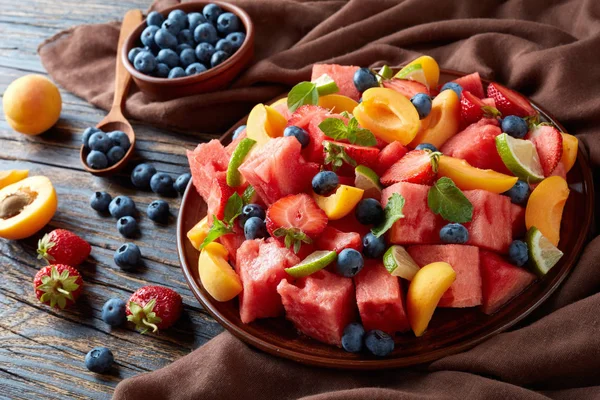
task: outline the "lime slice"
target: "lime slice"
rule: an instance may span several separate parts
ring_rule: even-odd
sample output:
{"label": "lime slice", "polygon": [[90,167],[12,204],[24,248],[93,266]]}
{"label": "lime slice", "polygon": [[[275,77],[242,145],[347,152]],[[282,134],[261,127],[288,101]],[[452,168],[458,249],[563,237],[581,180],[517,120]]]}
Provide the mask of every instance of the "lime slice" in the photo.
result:
{"label": "lime slice", "polygon": [[495,138],[497,150],[502,160],[508,169],[516,176],[525,181],[531,183],[536,183],[544,180],[544,175],[535,146],[531,141],[514,138],[505,133],[503,133]]}
{"label": "lime slice", "polygon": [[532,270],[539,276],[544,276],[560,259],[564,254],[557,248],[535,227],[531,227],[526,234],[526,242],[528,247],[529,259],[529,264]]}
{"label": "lime slice", "polygon": [[412,64],[414,65],[409,65],[400,70],[395,76],[395,78],[415,81],[421,83],[429,89],[429,85],[424,71],[421,64]]}
{"label": "lime slice", "polygon": [[241,165],[252,148],[256,142],[255,140],[248,138],[243,138],[238,144],[231,156],[228,166],[226,178],[227,185],[231,187],[236,187],[242,184],[242,177],[238,170],[239,166]]}
{"label": "lime slice", "polygon": [[385,79],[391,79],[393,76],[393,72],[391,68],[387,65],[384,65],[380,70],[377,75],[376,77],[378,82],[380,83]]}
{"label": "lime slice", "polygon": [[391,275],[400,277],[411,281],[420,268],[419,267],[408,253],[403,246],[397,245],[392,245],[385,253],[383,257],[383,264]]}
{"label": "lime slice", "polygon": [[313,82],[316,86],[317,91],[319,96],[323,96],[336,93],[339,91],[339,88],[334,80],[327,74],[323,74]]}
{"label": "lime slice", "polygon": [[367,198],[371,198],[380,199],[381,195],[382,187],[380,183],[379,177],[376,172],[369,168],[363,165],[360,165],[355,168],[355,187],[356,187],[365,191],[363,197]]}
{"label": "lime slice", "polygon": [[293,267],[287,268],[285,270],[290,276],[297,278],[305,277],[314,273],[324,268],[331,263],[336,260],[338,254],[334,251],[321,250],[319,251],[315,251],[298,264]]}

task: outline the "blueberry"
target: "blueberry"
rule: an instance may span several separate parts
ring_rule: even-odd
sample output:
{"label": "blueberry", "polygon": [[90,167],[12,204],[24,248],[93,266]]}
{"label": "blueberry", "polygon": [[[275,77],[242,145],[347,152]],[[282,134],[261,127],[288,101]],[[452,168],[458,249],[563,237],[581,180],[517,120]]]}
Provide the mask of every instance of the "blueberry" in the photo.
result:
{"label": "blueberry", "polygon": [[368,225],[372,224],[377,225],[382,222],[385,216],[384,211],[379,201],[375,199],[371,198],[365,198],[358,203],[355,210],[355,215],[357,219],[361,224]]}
{"label": "blueberry", "polygon": [[292,136],[296,138],[300,143],[302,148],[306,148],[310,141],[310,137],[307,131],[297,126],[292,125],[285,128],[283,133],[285,137]]}
{"label": "blueberry", "polygon": [[450,223],[442,227],[439,234],[440,238],[443,243],[458,244],[462,244],[466,243],[469,239],[469,233],[467,229],[462,225],[458,223]]}
{"label": "blueberry", "polygon": [[90,206],[95,210],[99,212],[107,212],[110,203],[112,199],[111,195],[106,192],[95,192],[90,199]]}
{"label": "blueberry", "polygon": [[154,71],[154,76],[161,78],[167,78],[169,74],[171,69],[168,65],[162,63],[158,63]]}
{"label": "blueberry", "polygon": [[195,55],[195,51],[192,49],[186,49],[181,52],[180,57],[179,56],[181,65],[184,69],[188,67],[188,66],[197,62]]}
{"label": "blueberry", "polygon": [[437,152],[438,150],[433,144],[427,143],[421,143],[415,147],[415,150],[429,150],[432,152]]}
{"label": "blueberry", "polygon": [[159,13],[156,11],[152,11],[147,15],[146,22],[148,26],[153,26],[160,27],[164,21],[164,17]]}
{"label": "blueberry", "polygon": [[518,180],[513,187],[504,193],[506,195],[510,197],[512,203],[522,205],[526,204],[530,194],[530,188],[528,183],[522,180]]}
{"label": "blueberry", "polygon": [[147,208],[147,214],[150,219],[155,222],[163,224],[167,224],[169,219],[170,214],[169,209],[169,205],[166,201],[162,200],[155,200],[149,204]]}
{"label": "blueberry", "polygon": [[149,27],[145,28],[141,35],[140,39],[142,43],[143,44],[150,49],[154,49],[157,47],[155,41],[155,35],[156,33],[160,28],[156,26],[147,26]]}
{"label": "blueberry", "polygon": [[374,355],[380,357],[384,357],[390,354],[394,349],[395,345],[394,341],[392,337],[386,333],[380,330],[372,330],[367,333],[365,337],[365,345],[368,351]]}
{"label": "blueberry", "polygon": [[153,72],[156,67],[157,62],[155,57],[151,53],[146,51],[142,51],[135,57],[134,61],[134,65],[135,69],[145,74],[149,74]]}
{"label": "blueberry", "polygon": [[211,64],[210,62],[211,67],[215,67],[221,64],[229,58],[229,54],[223,51],[217,51],[212,55],[211,60]]}
{"label": "blueberry", "polygon": [[183,11],[179,9],[174,9],[176,10],[171,11],[168,16],[168,20],[170,20],[176,22],[181,28],[182,29],[186,28],[188,25],[188,19],[187,14]]}
{"label": "blueberry", "polygon": [[239,31],[242,26],[240,19],[234,14],[229,12],[225,12],[218,16],[216,25],[219,32],[224,35]]}
{"label": "blueberry", "polygon": [[206,19],[210,22],[214,24],[216,24],[219,16],[223,13],[222,9],[217,5],[212,3],[207,5],[203,8],[203,14]]}
{"label": "blueberry", "polygon": [[234,140],[239,137],[240,134],[245,130],[247,126],[246,125],[242,125],[235,129],[235,130],[233,134],[232,139]]}
{"label": "blueberry", "polygon": [[184,43],[183,44],[179,44],[176,48],[176,52],[179,56],[183,50],[187,49],[191,49],[194,47],[188,44]]}
{"label": "blueberry", "polygon": [[314,176],[312,180],[312,188],[315,193],[319,195],[326,196],[330,195],[336,190],[339,183],[339,178],[335,172],[329,171],[321,171]]}
{"label": "blueberry", "polygon": [[378,82],[375,75],[367,68],[361,68],[355,72],[353,79],[354,84],[357,90],[362,93],[368,89],[379,86]]}
{"label": "blueberry", "polygon": [[138,246],[132,243],[125,243],[118,248],[114,254],[113,259],[116,265],[122,269],[126,271],[133,270],[137,266],[138,266],[141,260],[141,252]]}
{"label": "blueberry", "polygon": [[165,173],[157,173],[152,176],[150,182],[150,186],[152,191],[158,194],[163,195],[172,195],[174,191],[173,186],[173,180],[171,176]]}
{"label": "blueberry", "polygon": [[83,131],[82,138],[82,143],[84,147],[84,148],[89,149],[89,140],[91,136],[95,133],[99,132],[103,132],[97,128],[93,127],[88,127]]}
{"label": "blueberry", "polygon": [[146,189],[150,187],[150,181],[153,175],[156,174],[156,169],[150,164],[144,163],[136,166],[132,172],[131,176],[131,180],[133,184],[136,188],[142,189]]}
{"label": "blueberry", "polygon": [[443,85],[440,91],[441,92],[445,90],[453,90],[457,95],[460,99],[462,92],[463,88],[460,84],[453,82],[447,82],[447,83]]}
{"label": "blueberry", "polygon": [[242,209],[242,211],[238,219],[239,226],[243,228],[246,222],[249,218],[256,217],[260,219],[264,220],[266,216],[265,210],[261,206],[257,204],[246,204]]}
{"label": "blueberry", "polygon": [[370,232],[364,236],[362,241],[363,245],[363,253],[366,257],[373,258],[381,258],[386,248],[386,243],[384,237],[377,237]]}
{"label": "blueberry", "polygon": [[338,274],[349,278],[353,277],[361,271],[364,266],[364,261],[363,257],[360,252],[354,249],[347,248],[343,250],[339,253],[335,267]]}
{"label": "blueberry", "polygon": [[230,55],[234,53],[234,48],[233,44],[226,39],[221,39],[216,43],[215,48],[218,51],[223,51]]}
{"label": "blueberry", "polygon": [[207,65],[211,64],[210,63],[211,58],[215,51],[215,50],[214,46],[208,43],[204,42],[197,45],[195,51],[196,58],[202,63]]}
{"label": "blueberry", "polygon": [[512,263],[520,267],[526,264],[529,258],[528,251],[528,247],[526,243],[520,240],[514,240],[511,244],[509,248],[509,258]]}
{"label": "blueberry", "polygon": [[246,37],[245,33],[241,32],[234,32],[227,35],[226,39],[231,42],[234,47],[234,51],[240,48],[242,45]]}
{"label": "blueberry", "polygon": [[527,134],[528,130],[528,124],[524,119],[514,115],[510,115],[502,119],[501,127],[503,132],[513,137],[521,139]]}
{"label": "blueberry", "polygon": [[188,21],[189,31],[193,33],[196,27],[201,24],[207,22],[206,18],[200,13],[196,12],[188,14]]}
{"label": "blueberry", "polygon": [[186,68],[185,72],[187,76],[189,76],[199,74],[206,71],[206,67],[203,64],[196,62],[192,64],[191,64]]}
{"label": "blueberry", "polygon": [[186,29],[183,29],[177,36],[177,38],[180,44],[187,44],[191,46],[195,46],[195,40],[194,42],[193,34],[190,30]]}
{"label": "blueberry", "polygon": [[161,28],[156,32],[155,37],[155,41],[156,45],[162,49],[168,48],[175,49],[178,44],[177,39],[172,33],[165,29]]}
{"label": "blueberry", "polygon": [[107,153],[106,155],[109,165],[113,165],[120,161],[124,156],[126,152],[122,147],[118,146],[113,146]]}
{"label": "blueberry", "polygon": [[93,150],[86,156],[86,162],[89,167],[97,170],[106,168],[108,165],[108,160],[106,156],[103,152]]}
{"label": "blueberry", "polygon": [[101,151],[99,152],[106,153],[113,145],[112,141],[106,133],[101,131],[97,131],[90,136],[89,141],[89,146],[91,150]]}
{"label": "blueberry", "polygon": [[189,173],[185,173],[181,175],[174,181],[173,188],[179,193],[183,195],[185,191],[191,178],[191,174]]}
{"label": "blueberry", "polygon": [[360,352],[363,348],[363,344],[365,333],[364,327],[359,323],[354,322],[347,325],[343,331],[342,342],[342,348],[348,352],[355,353]]}
{"label": "blueberry", "polygon": [[112,327],[116,327],[122,325],[126,320],[126,303],[121,299],[117,298],[113,298],[107,301],[106,301],[102,308],[102,312],[101,317],[104,322]]}
{"label": "blueberry", "polygon": [[156,58],[156,62],[166,64],[169,68],[173,68],[179,65],[179,56],[174,50],[170,49],[161,49],[158,54]]}
{"label": "blueberry", "polygon": [[171,79],[185,77],[186,75],[185,71],[183,68],[179,67],[174,67],[169,73],[168,78]]}
{"label": "blueberry", "polygon": [[[177,36],[183,28],[178,22],[170,19],[166,19],[161,26],[161,29],[166,31],[168,32],[175,37],[177,37]],[[155,40],[158,44],[157,40],[155,38]]]}
{"label": "blueberry", "polygon": [[136,208],[135,204],[132,199],[126,196],[121,195],[116,197],[110,202],[109,207],[109,211],[112,216],[116,218],[120,218],[126,216],[134,216]]}
{"label": "blueberry", "polygon": [[139,47],[135,47],[130,50],[128,54],[128,60],[133,64],[135,58],[140,52],[144,51],[144,49]]}
{"label": "blueberry", "polygon": [[137,222],[133,217],[129,216],[125,216],[118,219],[117,224],[117,229],[120,234],[125,237],[129,238],[133,236],[137,230]]}
{"label": "blueberry", "polygon": [[130,146],[130,140],[126,133],[122,131],[116,130],[117,131],[112,131],[108,133],[108,137],[112,140],[113,146],[119,146],[123,148],[124,150],[128,150]]}
{"label": "blueberry", "polygon": [[108,371],[111,367],[114,362],[114,357],[112,352],[108,348],[104,347],[96,347],[86,354],[85,359],[85,365],[87,369],[93,372],[98,373],[103,373]]}
{"label": "blueberry", "polygon": [[265,224],[264,220],[258,217],[251,217],[245,222],[244,227],[244,234],[246,239],[249,240],[264,238],[268,236],[268,233]]}
{"label": "blueberry", "polygon": [[194,37],[195,41],[199,43],[206,42],[213,45],[218,41],[218,36],[217,32],[215,28],[212,24],[208,23],[203,23],[198,25],[194,31]]}
{"label": "blueberry", "polygon": [[432,102],[431,97],[424,93],[417,93],[410,100],[413,105],[416,109],[418,113],[420,119],[423,119],[429,115],[431,111],[432,106]]}

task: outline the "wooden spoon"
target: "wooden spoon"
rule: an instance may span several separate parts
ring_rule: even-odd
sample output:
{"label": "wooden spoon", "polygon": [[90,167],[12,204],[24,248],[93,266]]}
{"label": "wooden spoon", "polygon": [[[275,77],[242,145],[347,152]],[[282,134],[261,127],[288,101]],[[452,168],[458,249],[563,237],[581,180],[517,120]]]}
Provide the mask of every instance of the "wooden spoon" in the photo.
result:
{"label": "wooden spoon", "polygon": [[133,153],[135,142],[135,132],[123,114],[126,97],[132,78],[124,66],[120,56],[122,49],[126,39],[143,20],[143,16],[141,10],[129,10],[125,15],[123,19],[118,42],[116,61],[115,87],[113,103],[111,109],[105,118],[97,124],[97,128],[107,133],[112,131],[119,130],[127,134],[131,144],[123,158],[115,164],[104,169],[93,169],[88,166],[86,160],[89,150],[81,146],[80,155],[81,161],[86,171],[98,176],[107,176],[115,173],[126,165]]}

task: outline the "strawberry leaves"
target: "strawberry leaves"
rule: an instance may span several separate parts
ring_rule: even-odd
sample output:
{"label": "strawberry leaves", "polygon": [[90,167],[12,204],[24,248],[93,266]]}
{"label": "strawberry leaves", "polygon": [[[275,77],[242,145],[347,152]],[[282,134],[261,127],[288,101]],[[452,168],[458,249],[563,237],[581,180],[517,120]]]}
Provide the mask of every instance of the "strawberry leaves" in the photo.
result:
{"label": "strawberry leaves", "polygon": [[346,139],[352,144],[364,146],[376,146],[377,141],[374,135],[370,130],[359,127],[358,122],[355,117],[351,117],[348,122],[347,125],[341,120],[337,118],[327,118],[318,125],[325,135],[335,140],[339,140]]}
{"label": "strawberry leaves", "polygon": [[289,249],[293,247],[293,251],[297,254],[300,250],[302,243],[310,244],[312,243],[312,239],[306,235],[303,231],[297,228],[286,228],[282,227],[277,229],[272,233],[276,237],[284,237],[284,241],[285,247]]}
{"label": "strawberry leaves", "polygon": [[405,204],[405,200],[403,196],[397,193],[393,193],[390,197],[384,209],[384,221],[379,225],[371,230],[372,234],[379,237],[389,230],[395,222],[404,217],[403,208]]}
{"label": "strawberry leaves", "polygon": [[76,283],[79,277],[75,275],[71,276],[69,271],[67,268],[60,273],[55,266],[51,266],[50,275],[42,276],[41,281],[42,283],[35,288],[37,290],[43,293],[39,299],[43,303],[49,303],[52,308],[57,306],[61,309],[64,309],[67,304],[67,300],[75,301],[72,293],[78,289],[80,285]]}
{"label": "strawberry leaves", "polygon": [[324,165],[328,165],[331,164],[333,172],[340,168],[343,164],[345,162],[353,167],[357,167],[357,162],[346,153],[345,149],[341,146],[328,141],[324,141],[323,144],[324,150],[326,154],[324,162]]}
{"label": "strawberry leaves", "polygon": [[223,220],[218,220],[214,214],[213,217],[213,223],[209,230],[207,235],[199,248],[202,249],[208,244],[222,236],[228,234],[233,233],[234,231],[233,225],[236,218],[241,214],[244,202],[237,192],[229,197],[225,207]]}
{"label": "strawberry leaves", "polygon": [[493,119],[502,117],[502,113],[496,108],[491,106],[482,106],[481,109],[483,112],[483,116],[486,118],[493,118]]}
{"label": "strawberry leaves", "polygon": [[157,325],[163,320],[153,311],[156,304],[156,299],[154,298],[149,301],[142,307],[138,304],[134,302],[129,302],[129,309],[132,314],[127,316],[127,320],[134,323],[136,329],[140,334],[144,334],[151,330],[155,333],[158,329]]}
{"label": "strawberry leaves", "polygon": [[449,177],[441,177],[429,190],[427,199],[429,208],[436,214],[438,214],[447,221],[457,223],[465,223],[471,221],[473,216],[473,205]]}

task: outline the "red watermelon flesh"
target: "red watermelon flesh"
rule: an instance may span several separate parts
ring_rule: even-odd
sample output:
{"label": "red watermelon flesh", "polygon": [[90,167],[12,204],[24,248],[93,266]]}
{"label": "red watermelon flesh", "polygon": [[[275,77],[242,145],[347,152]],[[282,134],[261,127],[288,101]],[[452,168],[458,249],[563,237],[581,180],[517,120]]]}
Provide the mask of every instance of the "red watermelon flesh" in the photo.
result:
{"label": "red watermelon flesh", "polygon": [[476,306],[482,304],[482,285],[479,264],[479,249],[474,246],[449,244],[447,245],[422,245],[412,246],[408,248],[409,254],[420,267],[422,267],[431,263],[441,261],[450,264],[456,273],[456,278],[454,282],[442,297],[438,305],[440,307],[448,307],[459,308]]}
{"label": "red watermelon flesh", "polygon": [[358,251],[362,251],[362,244],[361,235],[356,232],[343,232],[328,225],[316,241],[316,247],[320,250],[324,250],[335,251],[339,254],[343,249],[350,248]]}
{"label": "red watermelon flesh", "polygon": [[511,264],[506,261],[500,256],[494,253],[483,250],[480,253],[480,264],[483,296],[482,311],[489,315],[495,312],[519,294],[523,292],[536,278],[532,273]]}
{"label": "red watermelon flesh", "polygon": [[237,250],[239,249],[246,239],[242,229],[236,222],[234,225],[234,232],[220,237],[218,240],[227,250],[231,260],[235,264],[236,260]]}
{"label": "red watermelon flesh", "polygon": [[241,140],[247,137],[246,130],[245,128],[238,136],[235,140],[234,138],[231,143],[225,147],[225,151],[230,159],[231,155]]}
{"label": "red watermelon flesh", "polygon": [[198,145],[194,151],[187,151],[188,160],[192,176],[192,180],[195,187],[200,196],[206,201],[210,193],[213,179],[218,172],[226,171],[229,161],[229,157],[223,146],[218,140],[214,139],[207,143],[203,143]]}
{"label": "red watermelon flesh", "polygon": [[380,177],[390,168],[390,167],[404,156],[408,152],[408,148],[403,145],[397,141],[389,143],[386,147],[382,149],[378,156],[377,162],[374,169]]}
{"label": "red watermelon flesh", "polygon": [[498,172],[513,175],[504,164],[497,150],[495,140],[496,136],[502,133],[496,120],[484,118],[469,126],[464,130],[451,138],[443,145],[440,151],[446,155],[466,160],[472,166],[483,169],[492,169]]}
{"label": "red watermelon flesh", "polygon": [[455,80],[453,81],[460,85],[464,90],[468,91],[482,100],[485,96],[481,79],[479,73],[475,72],[476,73],[469,74]]}
{"label": "red watermelon flesh", "polygon": [[338,220],[329,220],[328,226],[336,229],[342,232],[348,233],[357,232],[361,237],[367,234],[370,230],[370,226],[364,225],[359,223],[355,216],[355,212],[351,212],[351,213],[344,217]]}
{"label": "red watermelon flesh", "polygon": [[314,117],[318,115],[322,115],[329,114],[329,111],[326,109],[318,106],[312,105],[303,105],[297,109],[293,112],[288,120],[287,126],[295,126],[299,127],[303,129],[307,129],[309,124]]}
{"label": "red watermelon flesh", "polygon": [[311,81],[314,81],[324,74],[326,74],[335,81],[339,89],[338,94],[347,96],[357,101],[360,99],[361,95],[356,88],[353,81],[354,74],[360,68],[356,66],[346,66],[334,64],[313,64]]}
{"label": "red watermelon flesh", "polygon": [[403,210],[404,217],[394,223],[388,234],[390,243],[399,244],[415,244],[440,243],[439,232],[444,223],[441,217],[433,213],[428,206],[427,197],[430,186],[404,182],[400,182],[382,190],[382,207],[386,206],[389,198],[395,193],[402,195],[405,199],[405,204]]}
{"label": "red watermelon flesh", "polygon": [[236,253],[236,270],[241,278],[243,289],[239,296],[240,310],[240,317],[243,323],[249,323],[259,318],[276,317],[282,315],[284,311],[280,296],[277,292],[277,287],[280,282],[289,278],[284,269],[296,265],[300,260],[293,252],[281,246],[276,242],[257,239],[244,241]]}
{"label": "red watermelon flesh", "polygon": [[525,208],[519,205],[511,203],[511,215],[512,233],[512,237],[516,238],[524,236],[526,232],[525,217]]}
{"label": "red watermelon flesh", "polygon": [[463,192],[473,206],[473,216],[472,220],[464,225],[469,231],[469,239],[467,244],[476,246],[501,253],[506,253],[512,241],[512,215],[510,198],[506,196],[482,190],[469,190]]}
{"label": "red watermelon flesh", "polygon": [[364,267],[354,278],[356,289],[356,299],[361,319],[364,327],[366,331],[377,329],[381,330],[393,336],[397,332],[404,332],[410,329],[405,306],[405,301],[399,279],[388,272],[380,261],[369,260]]}
{"label": "red watermelon flesh", "polygon": [[308,125],[307,132],[309,133],[310,141],[307,147],[301,152],[307,161],[323,164],[324,158],[323,141],[327,140],[331,141],[332,139],[327,137],[318,126],[326,119],[329,118],[334,118],[339,119],[347,123],[347,119],[338,114],[320,113],[313,116]]}
{"label": "red watermelon flesh", "polygon": [[290,194],[300,193],[310,188],[312,179],[319,170],[319,165],[314,163],[306,162],[301,155],[301,143],[294,137],[280,137],[269,140],[259,151],[254,153],[240,165],[239,170],[248,183],[252,185],[259,196],[268,206],[280,198]]}
{"label": "red watermelon flesh", "polygon": [[324,269],[305,278],[299,279],[294,285],[283,279],[276,289],[281,296],[287,319],[291,321],[300,332],[308,336],[325,343],[340,346],[344,328],[351,322],[355,321],[356,313],[354,286],[351,279],[339,276]]}
{"label": "red watermelon flesh", "polygon": [[386,88],[391,89],[405,96],[410,100],[412,97],[418,93],[424,93],[428,95],[430,94],[426,86],[418,82],[409,80],[401,79],[397,79],[383,80],[383,86]]}

